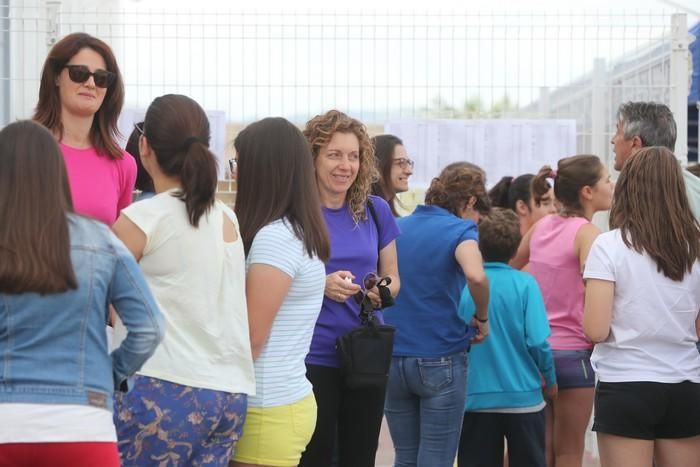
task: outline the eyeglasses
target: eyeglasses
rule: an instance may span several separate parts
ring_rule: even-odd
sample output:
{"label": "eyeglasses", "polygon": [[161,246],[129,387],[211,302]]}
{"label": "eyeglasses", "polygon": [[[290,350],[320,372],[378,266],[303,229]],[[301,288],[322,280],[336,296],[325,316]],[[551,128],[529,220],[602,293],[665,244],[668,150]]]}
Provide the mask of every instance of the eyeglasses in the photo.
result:
{"label": "eyeglasses", "polygon": [[399,158],[393,160],[393,163],[399,165],[401,169],[405,169],[409,167],[413,170],[415,163],[413,160],[405,158]]}
{"label": "eyeglasses", "polygon": [[65,65],[65,67],[68,71],[69,78],[76,83],[85,83],[91,76],[93,77],[95,86],[102,88],[107,88],[112,84],[113,84],[116,78],[116,74],[112,72],[100,69],[99,69],[92,73],[86,65]]}
{"label": "eyeglasses", "polygon": [[144,130],[143,128],[144,122],[140,122],[138,123],[134,123],[134,128],[138,131],[141,136],[145,136]]}

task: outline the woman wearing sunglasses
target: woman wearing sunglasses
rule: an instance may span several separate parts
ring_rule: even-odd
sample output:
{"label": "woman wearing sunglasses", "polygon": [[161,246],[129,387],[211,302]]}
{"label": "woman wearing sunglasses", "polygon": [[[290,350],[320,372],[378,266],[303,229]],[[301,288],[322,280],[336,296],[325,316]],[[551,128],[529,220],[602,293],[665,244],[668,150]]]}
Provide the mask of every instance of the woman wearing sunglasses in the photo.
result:
{"label": "woman wearing sunglasses", "polygon": [[33,119],[48,128],[59,142],[67,168],[73,202],[76,212],[92,217],[110,226],[114,223],[121,209],[131,204],[136,176],[136,164],[133,157],[119,147],[116,137],[118,133],[117,122],[124,101],[124,88],[120,72],[113,53],[108,45],[96,38],[84,33],[73,33],[63,38],[53,46],[43,66],[38,102]]}
{"label": "woman wearing sunglasses", "polygon": [[[346,386],[336,353],[336,340],[360,324],[360,306],[353,297],[361,290],[361,282],[368,272],[378,272],[380,276],[391,276],[390,290],[394,296],[398,293],[399,285],[395,240],[399,233],[395,220],[387,203],[379,197],[369,195],[372,182],[377,178],[373,149],[365,126],[360,122],[334,109],[307,122],[304,133],[311,147],[317,185],[331,244],[331,254],[326,266],[325,295],[306,362],[308,378],[312,383],[318,409],[316,429],[301,459],[301,467],[327,467],[332,465],[334,445],[337,433],[338,461],[340,467],[373,467],[378,441],[385,395],[385,386],[355,389]],[[380,302],[376,289],[369,293],[376,303]],[[376,223],[371,212],[371,207],[376,213]]]}
{"label": "woman wearing sunglasses", "polygon": [[[466,394],[467,352],[472,340],[479,342],[488,335],[488,307],[489,287],[478,245],[478,220],[490,210],[483,170],[470,164],[454,163],[444,169],[439,176],[433,179],[425,197],[425,205],[419,205],[411,215],[397,220],[403,234],[396,240],[403,288],[394,306],[385,313],[386,322],[396,327],[394,354],[390,370],[385,411],[396,453],[395,465],[412,465],[438,467],[452,467],[458,448]],[[477,308],[469,324],[458,315],[458,305],[466,283]]]}
{"label": "woman wearing sunglasses", "polygon": [[237,156],[237,190],[236,209],[247,258],[246,291],[249,325],[256,376],[256,395],[250,398],[242,437],[238,444],[232,466],[296,466],[315,429],[317,409],[311,384],[306,377],[305,360],[323,299],[325,276],[323,261],[328,259],[330,247],[317,190],[314,185],[314,169],[308,144],[300,130],[284,118],[267,118],[247,126],[236,138],[234,144]]}
{"label": "woman wearing sunglasses", "polygon": [[164,464],[226,466],[240,437],[247,406],[247,395],[256,391],[246,311],[244,250],[238,231],[235,214],[214,196],[218,179],[216,158],[209,149],[210,127],[206,114],[195,101],[185,96],[171,94],[156,98],[147,110],[139,144],[142,162],[153,179],[156,195],[133,204],[123,210],[113,229],[137,259],[166,319],[167,326],[165,339],[134,379],[133,389],[117,399],[115,420],[123,466],[155,465],[157,458]]}
{"label": "woman wearing sunglasses", "polygon": [[396,194],[408,191],[408,180],[413,172],[414,162],[409,158],[405,148],[401,139],[393,135],[386,134],[376,136],[372,138],[372,143],[374,147],[380,178],[372,186],[372,194],[379,196],[388,202],[392,212],[395,217],[399,217],[396,205],[399,201]]}

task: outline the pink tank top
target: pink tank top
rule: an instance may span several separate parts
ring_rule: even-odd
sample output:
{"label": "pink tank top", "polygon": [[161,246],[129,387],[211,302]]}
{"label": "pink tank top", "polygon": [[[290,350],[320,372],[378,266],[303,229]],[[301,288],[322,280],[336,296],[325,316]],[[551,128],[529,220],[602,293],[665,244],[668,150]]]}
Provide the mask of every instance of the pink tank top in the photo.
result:
{"label": "pink tank top", "polygon": [[564,217],[554,214],[542,218],[536,225],[530,240],[530,256],[529,270],[538,282],[543,295],[551,329],[550,344],[553,350],[578,350],[591,348],[592,344],[584,335],[582,325],[584,302],[584,287],[579,260],[575,252],[575,238],[580,227],[590,222],[582,217]]}

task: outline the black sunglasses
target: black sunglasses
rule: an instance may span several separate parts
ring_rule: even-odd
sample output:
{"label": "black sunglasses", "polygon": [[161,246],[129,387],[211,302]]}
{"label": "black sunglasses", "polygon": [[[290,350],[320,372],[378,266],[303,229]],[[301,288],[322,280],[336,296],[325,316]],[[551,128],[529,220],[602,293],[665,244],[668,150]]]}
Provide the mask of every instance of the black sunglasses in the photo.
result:
{"label": "black sunglasses", "polygon": [[389,284],[379,284],[389,278],[382,279],[374,272],[370,272],[365,275],[362,282],[362,287],[360,291],[354,295],[355,301],[359,304],[361,304],[363,300],[367,295],[369,291],[373,289],[379,285],[387,285]]}
{"label": "black sunglasses", "polygon": [[83,65],[65,65],[65,67],[68,71],[69,78],[76,83],[85,83],[91,76],[93,77],[95,86],[102,88],[107,88],[112,84],[113,84],[116,78],[116,74],[112,72],[100,69],[96,70],[95,72],[91,72],[87,66]]}

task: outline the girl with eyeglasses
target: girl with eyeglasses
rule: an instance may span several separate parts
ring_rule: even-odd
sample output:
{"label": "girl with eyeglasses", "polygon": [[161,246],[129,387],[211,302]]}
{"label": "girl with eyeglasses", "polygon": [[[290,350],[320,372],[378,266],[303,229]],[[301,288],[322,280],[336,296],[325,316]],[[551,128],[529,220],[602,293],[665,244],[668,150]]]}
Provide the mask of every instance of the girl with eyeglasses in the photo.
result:
{"label": "girl with eyeglasses", "polygon": [[[400,288],[395,243],[399,231],[390,209],[385,200],[370,194],[371,185],[377,174],[373,148],[365,126],[359,121],[335,109],[307,121],[304,133],[311,147],[316,183],[331,243],[330,257],[326,265],[324,299],[306,360],[307,376],[312,383],[318,409],[316,429],[301,459],[300,467],[327,467],[332,465],[335,440],[337,435],[338,466],[343,467],[373,467],[377,448],[385,396],[385,385],[352,388],[347,385],[336,352],[336,340],[360,324],[360,306],[353,297],[362,289],[360,283],[368,272],[377,272],[381,277],[391,276],[390,292],[395,296]],[[376,288],[370,292],[370,297],[378,304],[380,299]],[[371,213],[370,208],[375,210],[376,222]]]}
{"label": "girl with eyeglasses", "polygon": [[111,226],[117,218],[120,211],[131,203],[136,176],[136,164],[133,157],[119,147],[117,140],[117,121],[124,102],[124,85],[114,54],[108,45],[101,40],[84,33],[73,33],[63,38],[53,46],[44,63],[40,85],[39,98],[33,118],[51,131],[59,143],[66,164],[73,202],[76,212],[92,217]]}
{"label": "girl with eyeglasses", "polygon": [[147,110],[139,143],[142,162],[153,179],[156,195],[136,203],[123,210],[113,229],[138,261],[166,319],[166,338],[134,379],[132,389],[116,401],[115,420],[123,466],[153,465],[155,459],[177,465],[226,466],[240,437],[247,407],[247,395],[256,391],[245,296],[245,267],[244,250],[235,214],[222,202],[215,199],[217,180],[216,158],[209,148],[210,126],[204,110],[190,97],[170,94],[156,98]]}
{"label": "girl with eyeglasses", "polygon": [[371,139],[375,150],[375,155],[380,176],[378,180],[372,185],[372,194],[379,196],[388,202],[392,212],[395,217],[399,217],[396,205],[399,201],[397,194],[405,192],[409,190],[408,181],[409,177],[413,174],[414,162],[409,158],[405,148],[401,139],[393,135],[386,134],[376,136]]}

